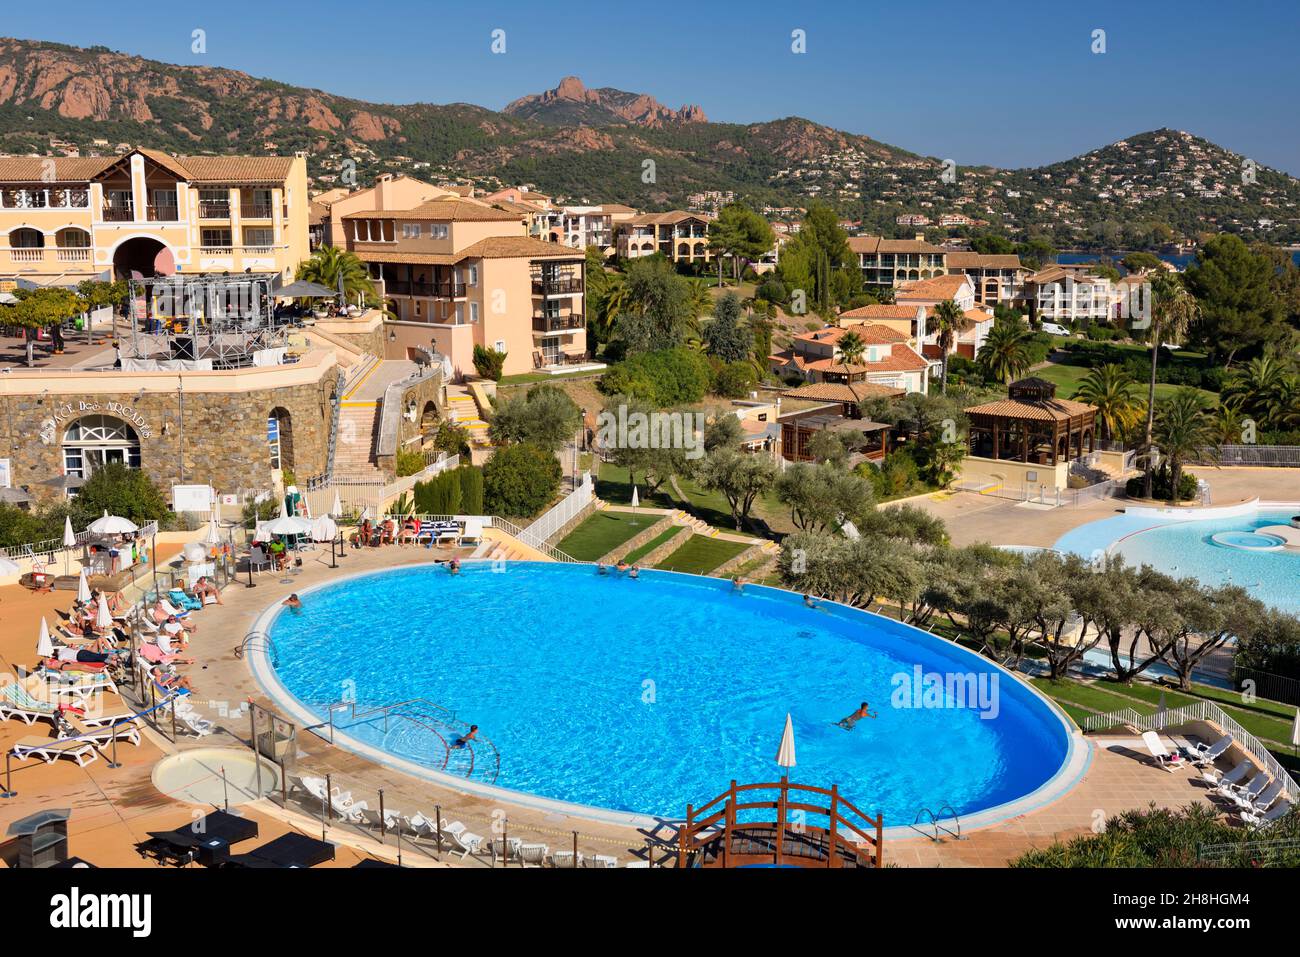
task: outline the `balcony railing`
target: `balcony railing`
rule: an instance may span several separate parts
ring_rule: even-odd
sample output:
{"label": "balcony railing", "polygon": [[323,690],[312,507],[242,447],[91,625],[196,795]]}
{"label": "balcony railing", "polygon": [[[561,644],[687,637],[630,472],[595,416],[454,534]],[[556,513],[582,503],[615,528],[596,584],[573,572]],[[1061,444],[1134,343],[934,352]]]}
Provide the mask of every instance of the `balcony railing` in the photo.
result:
{"label": "balcony railing", "polygon": [[12,262],[27,263],[39,262],[43,261],[44,248],[16,248],[10,250],[10,257]]}
{"label": "balcony railing", "polygon": [[273,217],[274,206],[271,204],[249,203],[247,204],[242,204],[240,208],[242,217],[252,219],[269,219]]}
{"label": "balcony railing", "polygon": [[86,247],[57,248],[57,259],[62,262],[88,262],[90,259],[90,249]]}
{"label": "balcony railing", "polygon": [[567,313],[556,316],[535,315],[533,319],[533,331],[538,332],[555,332],[580,329],[585,327],[585,317],[579,313]]}
{"label": "balcony railing", "polygon": [[227,202],[221,202],[201,201],[199,204],[199,217],[202,219],[230,219],[230,204]]}
{"label": "balcony railing", "polygon": [[243,254],[247,256],[267,256],[272,255],[274,247],[268,245],[266,246],[259,245],[255,246],[247,245],[243,247]]}
{"label": "balcony railing", "polygon": [[180,220],[178,204],[151,204],[148,208],[147,215],[149,221],[158,222],[176,222]]}
{"label": "balcony railing", "polygon": [[233,245],[217,246],[209,246],[205,245],[200,247],[201,254],[208,255],[229,255],[233,254],[235,248]]}
{"label": "balcony railing", "polygon": [[561,276],[557,277],[534,277],[532,284],[533,294],[546,296],[551,295],[565,295],[583,292],[583,280],[576,276]]}
{"label": "balcony railing", "polygon": [[393,295],[451,299],[465,297],[467,288],[465,283],[443,282],[433,283],[427,282],[399,280],[385,280],[386,291]]}
{"label": "balcony railing", "polygon": [[103,222],[127,222],[134,221],[135,217],[134,209],[133,205],[110,205],[104,207],[102,213]]}

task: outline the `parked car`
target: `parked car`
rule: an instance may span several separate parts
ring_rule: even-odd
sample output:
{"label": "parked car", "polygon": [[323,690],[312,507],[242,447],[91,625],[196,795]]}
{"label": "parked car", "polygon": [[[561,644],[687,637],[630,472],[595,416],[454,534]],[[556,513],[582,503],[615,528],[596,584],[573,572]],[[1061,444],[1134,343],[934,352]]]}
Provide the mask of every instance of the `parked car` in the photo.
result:
{"label": "parked car", "polygon": [[1068,337],[1072,336],[1071,330],[1059,324],[1044,322],[1041,327],[1043,331],[1051,335],[1057,336]]}

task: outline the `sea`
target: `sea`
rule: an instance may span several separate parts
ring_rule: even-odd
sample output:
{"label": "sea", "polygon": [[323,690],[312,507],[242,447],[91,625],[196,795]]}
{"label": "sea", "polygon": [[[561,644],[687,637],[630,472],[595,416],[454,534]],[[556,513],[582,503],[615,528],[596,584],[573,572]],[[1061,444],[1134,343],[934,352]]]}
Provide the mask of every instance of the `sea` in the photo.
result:
{"label": "sea", "polygon": [[[1056,260],[1057,264],[1072,264],[1092,262],[1105,257],[1113,261],[1119,272],[1123,274],[1127,272],[1122,265],[1121,260],[1128,255],[1128,251],[1069,251],[1058,253]],[[1195,258],[1195,253],[1175,253],[1159,252],[1155,254],[1162,260],[1171,263],[1180,271],[1186,268]],[[1293,262],[1300,268],[1300,248],[1292,251]]]}

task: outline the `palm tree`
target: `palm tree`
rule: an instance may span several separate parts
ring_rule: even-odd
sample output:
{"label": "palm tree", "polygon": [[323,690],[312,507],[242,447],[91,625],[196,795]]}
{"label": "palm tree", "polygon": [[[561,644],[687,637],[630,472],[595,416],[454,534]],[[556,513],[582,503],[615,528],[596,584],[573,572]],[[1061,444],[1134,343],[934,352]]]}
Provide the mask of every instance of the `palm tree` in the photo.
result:
{"label": "palm tree", "polygon": [[995,322],[977,356],[977,361],[984,369],[986,374],[1005,384],[1023,376],[1031,368],[1029,342],[1032,335],[1029,329],[1018,320],[1005,322]]}
{"label": "palm tree", "polygon": [[1092,369],[1081,382],[1073,397],[1096,407],[1107,439],[1126,434],[1140,421],[1144,411],[1137,392],[1137,382],[1125,367],[1111,363]]}
{"label": "palm tree", "polygon": [[1180,341],[1199,314],[1199,305],[1179,276],[1159,275],[1152,282],[1152,311],[1150,329],[1151,362],[1146,423],[1142,450],[1145,460],[1144,497],[1151,498],[1152,490],[1154,458],[1152,448],[1155,408],[1155,393],[1158,360],[1162,341]]}
{"label": "palm tree", "polygon": [[375,288],[366,266],[354,253],[337,246],[321,246],[310,258],[299,264],[295,278],[314,282],[334,290],[342,289],[345,298],[351,299],[360,296],[365,302],[372,302],[375,297]]}
{"label": "palm tree", "polygon": [[604,340],[608,340],[620,316],[629,306],[628,285],[624,274],[620,273],[608,277],[597,311],[597,324]]}
{"label": "palm tree", "polygon": [[936,334],[941,354],[941,393],[946,394],[948,366],[948,355],[958,335],[967,330],[973,325],[954,300],[945,300],[934,307],[931,331]]}
{"label": "palm tree", "polygon": [[1283,428],[1300,416],[1300,406],[1296,403],[1300,395],[1300,380],[1290,359],[1271,351],[1253,359],[1229,376],[1222,389],[1222,400],[1225,406],[1229,406],[1266,428]]}
{"label": "palm tree", "polygon": [[715,305],[715,301],[707,285],[704,281],[692,278],[689,282],[690,291],[687,303],[692,320],[698,321],[703,316],[712,314]]}
{"label": "palm tree", "polygon": [[1171,501],[1176,501],[1184,463],[1205,463],[1217,461],[1220,444],[1220,424],[1214,411],[1206,407],[1198,390],[1184,386],[1162,402],[1156,414],[1153,429],[1154,440],[1168,461],[1170,471]]}
{"label": "palm tree", "polygon": [[859,333],[853,330],[849,330],[840,337],[837,346],[843,361],[847,365],[854,365],[859,363],[866,349],[866,344]]}

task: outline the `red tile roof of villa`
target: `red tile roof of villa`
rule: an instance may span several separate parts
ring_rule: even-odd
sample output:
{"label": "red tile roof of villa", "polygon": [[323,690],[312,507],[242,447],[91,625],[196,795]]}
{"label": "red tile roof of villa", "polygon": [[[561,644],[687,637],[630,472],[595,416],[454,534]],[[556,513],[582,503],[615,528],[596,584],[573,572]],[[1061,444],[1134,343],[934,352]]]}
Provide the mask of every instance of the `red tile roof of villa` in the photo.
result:
{"label": "red tile roof of villa", "polygon": [[1037,421],[1063,421],[1072,417],[1096,411],[1095,407],[1088,404],[1068,399],[1053,398],[1033,402],[1010,398],[963,409],[967,414],[986,415]]}
{"label": "red tile roof of villa", "polygon": [[897,304],[873,304],[846,311],[840,314],[840,318],[859,319],[915,319],[918,308],[924,308],[917,305]]}
{"label": "red tile roof of villa", "polygon": [[931,277],[927,279],[916,280],[901,284],[895,291],[896,300],[906,297],[911,298],[945,300],[952,299],[959,293],[962,286],[970,284],[963,273]]}
{"label": "red tile roof of villa", "polygon": [[822,401],[858,403],[866,399],[893,397],[904,395],[906,390],[870,382],[859,381],[854,383],[810,383],[786,390],[780,394],[784,397]]}
{"label": "red tile roof of villa", "polygon": [[909,240],[905,239],[901,240],[889,239],[878,236],[849,236],[848,243],[850,250],[855,253],[875,254],[880,253],[921,253],[942,254],[946,252],[943,248],[926,242],[913,239]]}
{"label": "red tile roof of villa", "polygon": [[520,217],[519,213],[493,207],[470,199],[433,199],[407,210],[370,210],[346,214],[343,219],[370,218],[386,218],[429,221],[517,221]]}
{"label": "red tile roof of villa", "polygon": [[948,267],[957,269],[976,268],[1025,269],[1017,254],[985,254],[973,252],[950,252],[947,257]]}

